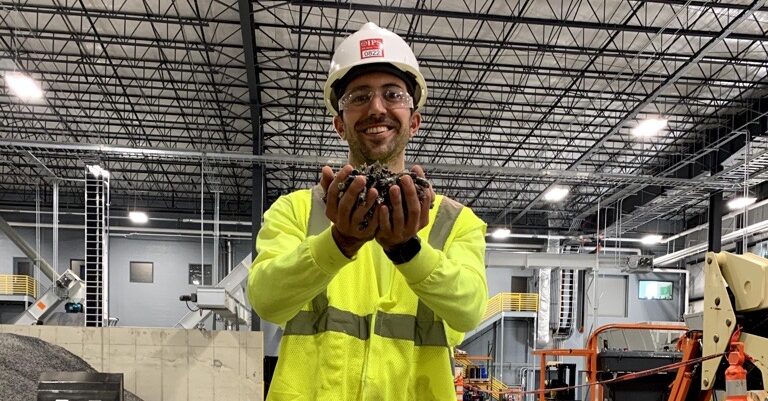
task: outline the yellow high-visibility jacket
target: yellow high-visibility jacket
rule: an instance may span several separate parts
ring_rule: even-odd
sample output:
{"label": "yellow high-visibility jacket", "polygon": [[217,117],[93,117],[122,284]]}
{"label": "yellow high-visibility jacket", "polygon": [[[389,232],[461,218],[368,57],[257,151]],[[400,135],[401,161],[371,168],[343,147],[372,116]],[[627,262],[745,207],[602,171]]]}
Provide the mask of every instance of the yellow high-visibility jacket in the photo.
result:
{"label": "yellow high-visibility jacket", "polygon": [[431,212],[429,225],[420,231],[421,249],[413,260],[394,266],[375,239],[364,245],[352,259],[346,258],[333,241],[329,222],[325,216],[319,187],[314,190],[301,190],[279,198],[264,215],[264,223],[258,235],[256,244],[257,254],[249,274],[248,293],[251,304],[260,317],[284,327],[277,367],[269,388],[267,401],[456,400],[453,382],[452,349],[462,341],[463,333],[478,326],[486,307],[487,293],[484,259],[486,225],[468,208],[438,194]]}

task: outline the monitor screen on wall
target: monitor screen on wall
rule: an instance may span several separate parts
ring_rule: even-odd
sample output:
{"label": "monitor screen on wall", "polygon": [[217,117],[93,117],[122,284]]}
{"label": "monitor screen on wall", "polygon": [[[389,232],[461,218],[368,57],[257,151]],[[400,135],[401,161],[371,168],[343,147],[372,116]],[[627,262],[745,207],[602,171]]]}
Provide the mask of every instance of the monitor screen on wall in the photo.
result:
{"label": "monitor screen on wall", "polygon": [[673,282],[669,281],[643,280],[639,280],[639,296],[638,294],[639,299],[656,300],[673,300]]}

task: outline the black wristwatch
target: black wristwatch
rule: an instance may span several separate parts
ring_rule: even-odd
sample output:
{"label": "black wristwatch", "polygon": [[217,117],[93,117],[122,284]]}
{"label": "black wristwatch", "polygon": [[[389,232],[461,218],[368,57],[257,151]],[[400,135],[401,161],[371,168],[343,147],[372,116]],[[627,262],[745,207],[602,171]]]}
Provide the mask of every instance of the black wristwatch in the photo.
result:
{"label": "black wristwatch", "polygon": [[414,237],[389,251],[384,251],[388,258],[396,265],[408,262],[417,255],[421,248],[419,237]]}

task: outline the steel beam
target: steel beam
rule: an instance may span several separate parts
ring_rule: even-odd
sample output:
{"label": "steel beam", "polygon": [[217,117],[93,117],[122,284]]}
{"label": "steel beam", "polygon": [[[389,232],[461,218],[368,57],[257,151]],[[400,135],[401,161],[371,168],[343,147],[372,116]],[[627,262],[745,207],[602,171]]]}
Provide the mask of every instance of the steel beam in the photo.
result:
{"label": "steel beam", "polygon": [[[264,134],[261,119],[260,72],[257,58],[255,34],[256,26],[253,14],[253,3],[249,0],[238,0],[245,65],[248,79],[250,107],[252,146],[251,157],[261,157],[263,153]],[[251,203],[252,238],[254,245],[263,218],[265,179],[265,167],[261,164],[253,164],[252,168]],[[255,331],[261,329],[261,319],[253,312],[251,322],[251,329]]]}
{"label": "steel beam", "polygon": [[[653,35],[663,30],[665,27],[632,25],[599,21],[552,19],[522,16],[456,11],[441,9],[420,9],[409,7],[399,7],[388,5],[330,2],[315,0],[303,0],[301,1],[291,1],[291,5],[310,7],[362,11],[368,11],[399,15],[418,15],[463,20],[488,21],[523,24],[537,26],[562,27],[601,31],[613,31],[642,33]],[[669,30],[666,34],[691,37],[714,38],[719,37],[719,31],[677,28]],[[764,42],[768,41],[768,37],[758,34],[735,33],[731,38],[744,40]],[[744,11],[749,11],[749,15],[762,8],[764,2],[759,0]],[[340,31],[339,36],[346,36],[352,32]]]}
{"label": "steel beam", "polygon": [[[42,149],[52,152],[59,151],[123,155],[135,158],[146,157],[156,161],[161,160],[205,160],[215,162],[233,162],[276,167],[290,166],[321,167],[327,165],[339,167],[347,163],[346,158],[340,158],[313,156],[265,154],[261,155],[236,152],[211,152],[195,150],[187,150],[117,146],[98,144],[80,144],[22,141],[0,139],[0,147],[24,149]],[[590,183],[595,181],[610,182],[618,185],[636,183],[674,187],[689,187],[727,189],[735,188],[738,183],[724,182],[714,182],[704,179],[685,179],[625,174],[599,173],[568,170],[539,169],[515,167],[501,167],[448,164],[423,164],[424,168],[432,173],[452,174],[456,177],[464,177],[471,179],[483,177],[504,178],[515,178],[524,177],[540,179],[559,180],[572,183]]]}
{"label": "steel beam", "polygon": [[[681,178],[690,178],[711,172],[711,165],[710,154],[718,154],[716,164],[720,165],[728,158],[743,148],[746,142],[744,132],[748,130],[752,133],[752,137],[760,135],[768,129],[768,99],[764,98],[755,101],[747,110],[735,115],[730,116],[730,121],[725,121],[718,127],[709,129],[704,132],[707,139],[702,142],[705,146],[695,143],[681,153],[686,157],[680,157],[670,160],[670,167],[665,168],[659,175],[670,176]],[[636,218],[645,213],[652,212],[654,208],[647,208],[636,211],[636,207],[646,204],[655,197],[662,194],[664,188],[639,186],[635,185],[619,191],[609,198],[606,203],[611,204],[623,198],[622,209],[626,214],[623,219]],[[623,225],[620,230],[614,225],[615,221],[611,221],[612,226],[608,228],[608,236],[619,236],[634,227]],[[595,212],[594,208],[588,208],[576,218],[581,219]],[[762,159],[764,155],[760,154],[752,154],[749,160]],[[713,179],[718,180],[727,170],[717,172]]]}
{"label": "steel beam", "polygon": [[[753,15],[753,13],[765,4],[765,0],[754,0],[748,9],[743,10],[739,15],[723,28],[721,32],[698,50],[690,60],[682,65],[661,85],[655,88],[646,98],[631,109],[622,120],[618,123],[586,152],[573,163],[569,170],[578,166],[586,160],[612,136],[622,129],[631,121],[658,96],[684,74],[710,51],[717,46],[727,38],[733,39],[732,33],[734,29]],[[529,204],[528,209],[532,208],[535,203],[540,201],[546,191],[545,189],[536,199]],[[528,211],[524,210],[511,219],[509,223],[514,223]],[[505,212],[496,217],[495,221],[499,221],[505,217]],[[768,41],[768,36],[763,38]]]}
{"label": "steel beam", "polygon": [[37,14],[45,14],[63,16],[83,17],[89,15],[99,18],[103,18],[139,22],[153,22],[187,26],[201,26],[206,27],[212,24],[239,24],[238,20],[229,20],[217,18],[206,18],[201,21],[195,18],[184,17],[182,16],[132,12],[132,11],[102,9],[96,8],[84,8],[86,9],[51,6],[39,4],[29,4],[25,2],[15,1],[0,1],[0,7],[26,13]]}

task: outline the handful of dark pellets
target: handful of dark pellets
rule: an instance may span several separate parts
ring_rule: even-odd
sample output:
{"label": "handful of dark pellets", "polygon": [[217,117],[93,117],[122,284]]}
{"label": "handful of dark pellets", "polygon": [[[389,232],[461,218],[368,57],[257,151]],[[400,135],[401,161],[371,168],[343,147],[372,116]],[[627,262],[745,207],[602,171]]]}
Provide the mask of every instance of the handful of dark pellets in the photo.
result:
{"label": "handful of dark pellets", "polygon": [[[379,162],[369,165],[365,164],[353,170],[344,182],[338,184],[338,197],[341,198],[356,177],[361,175],[366,177],[366,189],[360,193],[357,202],[358,206],[364,204],[368,190],[375,188],[378,194],[376,201],[376,205],[385,204],[391,211],[392,207],[390,196],[390,188],[395,185],[400,185],[401,178],[407,175],[411,177],[415,185],[419,200],[422,201],[428,197],[428,190],[431,186],[429,181],[413,172],[407,172],[395,173],[383,166]],[[370,219],[377,208],[373,207],[368,213],[360,226],[361,231],[367,227]],[[402,206],[406,214],[407,212],[407,206],[403,201]]]}

